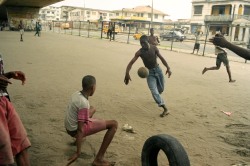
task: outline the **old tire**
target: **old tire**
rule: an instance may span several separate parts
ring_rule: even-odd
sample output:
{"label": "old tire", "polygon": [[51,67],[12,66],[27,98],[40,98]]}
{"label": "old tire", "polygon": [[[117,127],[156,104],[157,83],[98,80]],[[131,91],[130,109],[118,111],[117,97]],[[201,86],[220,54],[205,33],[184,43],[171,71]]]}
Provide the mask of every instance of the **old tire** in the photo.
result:
{"label": "old tire", "polygon": [[161,134],[150,137],[146,140],[143,147],[141,157],[142,166],[158,166],[158,164],[157,157],[160,150],[162,150],[166,155],[168,159],[169,163],[170,166],[190,166],[190,164],[187,153],[183,147],[176,138],[166,134]]}

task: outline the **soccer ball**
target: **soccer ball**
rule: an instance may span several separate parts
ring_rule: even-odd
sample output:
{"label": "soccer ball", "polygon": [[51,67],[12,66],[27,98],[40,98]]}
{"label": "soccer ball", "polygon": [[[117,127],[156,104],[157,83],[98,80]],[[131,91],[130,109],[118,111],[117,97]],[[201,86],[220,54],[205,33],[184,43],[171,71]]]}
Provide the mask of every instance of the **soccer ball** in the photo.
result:
{"label": "soccer ball", "polygon": [[139,77],[143,78],[147,78],[147,77],[149,74],[149,72],[147,68],[145,67],[140,67],[137,72]]}

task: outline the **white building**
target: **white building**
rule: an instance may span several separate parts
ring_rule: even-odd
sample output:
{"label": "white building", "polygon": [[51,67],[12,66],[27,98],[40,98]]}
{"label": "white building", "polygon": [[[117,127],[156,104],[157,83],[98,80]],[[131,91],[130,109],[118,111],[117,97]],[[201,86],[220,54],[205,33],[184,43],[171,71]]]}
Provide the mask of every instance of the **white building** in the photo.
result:
{"label": "white building", "polygon": [[110,17],[111,19],[114,15],[112,11],[106,10],[95,9],[87,8],[74,7],[74,9],[70,10],[68,13],[68,20],[71,21],[89,21],[93,22],[98,21],[110,21]]}
{"label": "white building", "polygon": [[51,6],[47,6],[45,7],[40,9],[39,14],[39,19],[43,21],[58,21],[60,20],[61,12],[61,8],[59,7]]}
{"label": "white building", "polygon": [[197,29],[201,29],[204,32],[206,29],[206,27],[209,27],[209,33],[212,35],[219,31],[223,34],[231,36],[230,41],[239,41],[247,43],[249,42],[250,24],[250,1],[248,0],[192,0],[192,14],[190,22],[191,24],[191,32],[194,33]]}
{"label": "white building", "polygon": [[[167,14],[155,9],[152,10],[151,6],[138,6],[134,8],[124,8],[120,10],[116,10],[112,11],[115,13],[115,19],[126,20],[131,20],[146,21],[151,22],[151,21],[155,23],[163,23],[164,21],[165,16],[168,16],[168,14]],[[153,17],[152,15],[153,13]]]}

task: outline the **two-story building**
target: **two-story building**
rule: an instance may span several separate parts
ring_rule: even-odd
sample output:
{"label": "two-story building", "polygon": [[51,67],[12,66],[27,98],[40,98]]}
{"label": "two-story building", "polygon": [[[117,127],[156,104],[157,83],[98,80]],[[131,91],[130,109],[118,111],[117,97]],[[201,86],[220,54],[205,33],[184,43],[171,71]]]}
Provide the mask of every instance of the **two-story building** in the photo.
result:
{"label": "two-story building", "polygon": [[61,8],[59,7],[51,6],[47,6],[45,7],[40,9],[39,14],[39,19],[43,21],[58,21],[60,20],[61,12]]}
{"label": "two-story building", "polygon": [[191,26],[191,32],[194,33],[198,28],[204,32],[207,28],[210,35],[214,35],[216,32],[220,32],[225,35],[230,37],[230,41],[241,41],[247,43],[249,42],[250,20],[250,0],[192,0],[192,14],[190,22]]}
{"label": "two-story building", "polygon": [[169,15],[158,10],[154,9],[153,10],[151,6],[138,6],[134,8],[123,8],[120,10],[114,10],[113,12],[115,15],[111,20],[117,21],[122,23],[125,24],[132,21],[139,22],[141,22],[138,24],[139,28],[147,28],[147,26],[149,26],[151,22],[155,25],[154,26],[160,25],[165,22],[164,21],[165,16],[167,16]]}
{"label": "two-story building", "polygon": [[70,11],[69,10],[68,16],[68,20],[71,21],[89,21],[93,22],[98,21],[109,21],[111,17],[115,16],[114,15],[113,12],[108,10],[104,10],[88,8],[74,7],[75,8]]}

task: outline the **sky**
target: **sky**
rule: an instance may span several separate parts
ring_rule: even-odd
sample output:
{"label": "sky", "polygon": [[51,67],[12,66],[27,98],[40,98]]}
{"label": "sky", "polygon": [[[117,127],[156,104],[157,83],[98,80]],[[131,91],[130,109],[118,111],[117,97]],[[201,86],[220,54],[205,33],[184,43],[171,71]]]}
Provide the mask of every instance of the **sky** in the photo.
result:
{"label": "sky", "polygon": [[191,18],[191,9],[192,5],[191,0],[65,0],[60,2],[53,4],[53,6],[60,6],[64,5],[71,6],[84,7],[84,3],[86,8],[90,8],[106,10],[120,10],[123,8],[133,8],[137,6],[145,6],[149,5],[151,6],[153,1],[153,8],[157,10],[159,10],[169,15],[171,15],[165,18],[173,20],[182,19],[187,19]]}

